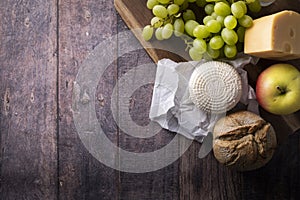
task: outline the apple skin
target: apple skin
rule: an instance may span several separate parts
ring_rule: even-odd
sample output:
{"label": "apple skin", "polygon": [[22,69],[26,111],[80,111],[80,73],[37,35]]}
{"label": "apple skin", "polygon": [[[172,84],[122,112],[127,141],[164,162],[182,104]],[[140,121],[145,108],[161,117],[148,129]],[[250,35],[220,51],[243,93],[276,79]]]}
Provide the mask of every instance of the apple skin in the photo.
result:
{"label": "apple skin", "polygon": [[258,102],[262,108],[271,113],[279,115],[285,115],[293,113],[300,110],[300,73],[298,69],[292,65],[288,64],[279,63],[271,66],[264,70],[259,76],[256,83],[256,94]]}

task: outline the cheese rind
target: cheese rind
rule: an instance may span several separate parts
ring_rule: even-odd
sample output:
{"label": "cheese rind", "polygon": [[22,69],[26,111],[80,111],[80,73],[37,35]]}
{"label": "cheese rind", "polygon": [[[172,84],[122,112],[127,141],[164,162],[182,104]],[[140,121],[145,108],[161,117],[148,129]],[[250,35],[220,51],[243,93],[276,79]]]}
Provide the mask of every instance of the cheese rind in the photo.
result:
{"label": "cheese rind", "polygon": [[263,58],[278,60],[288,60],[300,58],[300,14],[293,11],[289,11],[285,10],[271,15],[259,18],[254,20],[252,26],[246,30],[245,34],[245,38],[244,53],[247,54]]}

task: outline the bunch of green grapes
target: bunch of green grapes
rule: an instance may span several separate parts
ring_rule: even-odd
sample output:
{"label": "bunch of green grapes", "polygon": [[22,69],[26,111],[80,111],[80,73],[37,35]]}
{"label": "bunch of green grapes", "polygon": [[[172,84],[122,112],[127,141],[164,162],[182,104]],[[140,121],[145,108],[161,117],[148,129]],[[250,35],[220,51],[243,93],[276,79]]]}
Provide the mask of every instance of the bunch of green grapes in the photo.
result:
{"label": "bunch of green grapes", "polygon": [[[237,1],[233,0],[153,0],[147,0],[147,7],[152,10],[154,16],[151,20],[150,25],[145,26],[142,32],[143,38],[147,41],[151,39],[154,35],[157,40],[169,39],[173,35],[183,38],[188,46],[189,54],[192,60],[211,59],[216,59],[221,57],[234,58],[238,52],[243,51],[243,46],[245,30],[252,25],[253,21],[251,17],[247,14],[249,10],[253,12],[259,12],[261,8],[259,0],[241,0]],[[191,3],[199,7],[199,12],[203,12],[204,17],[198,20],[193,10],[189,7]],[[185,34],[189,36],[190,40],[184,37]]]}

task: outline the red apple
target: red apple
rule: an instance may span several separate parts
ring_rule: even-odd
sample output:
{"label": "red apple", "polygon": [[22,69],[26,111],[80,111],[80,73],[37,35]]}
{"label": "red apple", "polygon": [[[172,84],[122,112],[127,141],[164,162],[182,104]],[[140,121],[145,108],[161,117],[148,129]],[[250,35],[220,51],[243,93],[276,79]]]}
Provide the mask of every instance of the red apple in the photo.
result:
{"label": "red apple", "polygon": [[285,115],[293,113],[300,109],[300,73],[298,69],[292,65],[280,63],[281,64],[275,64],[269,67],[260,74],[257,80],[256,87],[256,94],[258,102],[262,108],[271,113],[281,115]]}

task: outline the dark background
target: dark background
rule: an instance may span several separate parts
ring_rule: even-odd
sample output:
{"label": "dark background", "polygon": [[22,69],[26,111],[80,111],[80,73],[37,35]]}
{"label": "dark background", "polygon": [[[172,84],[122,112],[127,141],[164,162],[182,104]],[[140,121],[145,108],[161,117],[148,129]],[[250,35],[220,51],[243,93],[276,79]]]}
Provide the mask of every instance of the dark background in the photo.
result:
{"label": "dark background", "polygon": [[[6,200],[23,199],[33,200],[38,199],[115,199],[140,200],[151,199],[155,200],[166,199],[228,199],[232,200],[237,199],[300,199],[300,146],[299,131],[286,137],[278,147],[272,161],[262,168],[251,172],[237,172],[220,165],[214,158],[212,153],[202,160],[197,157],[201,145],[195,142],[182,157],[169,166],[154,172],[135,174],[120,172],[105,166],[91,156],[80,141],[72,119],[72,98],[73,82],[82,63],[95,46],[109,37],[128,28],[117,13],[111,0],[0,0],[0,115],[0,199]],[[110,96],[117,80],[126,72],[139,64],[152,61],[143,49],[124,55],[110,65],[98,85],[96,108],[98,119],[111,141],[127,150],[138,152],[152,151],[165,145],[173,138],[174,134],[163,130],[153,138],[140,140],[134,139],[120,131],[112,116],[110,108]],[[130,110],[133,120],[141,125],[149,123],[148,115],[153,85],[149,84],[137,90],[131,98]],[[265,11],[271,13],[286,9],[300,11],[300,0],[278,0]],[[293,64],[300,65],[300,60],[294,60]],[[272,61],[261,61],[266,65]]]}

